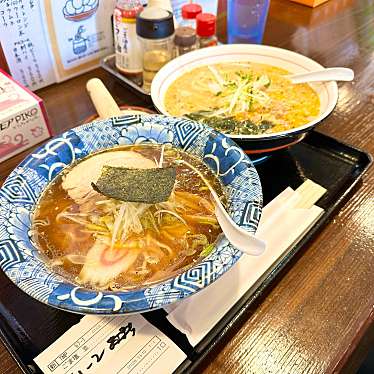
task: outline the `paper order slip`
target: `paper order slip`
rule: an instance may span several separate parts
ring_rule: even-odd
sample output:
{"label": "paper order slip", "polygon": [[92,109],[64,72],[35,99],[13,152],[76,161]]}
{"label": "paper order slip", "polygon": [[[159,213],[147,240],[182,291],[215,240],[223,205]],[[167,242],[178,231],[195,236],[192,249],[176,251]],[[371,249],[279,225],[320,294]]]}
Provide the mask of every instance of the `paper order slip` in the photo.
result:
{"label": "paper order slip", "polygon": [[149,323],[140,315],[107,317],[85,316],[79,323],[71,328],[56,341],[38,356],[34,360],[39,367],[44,373],[57,374],[77,374],[98,373],[113,374],[120,373],[124,374],[128,373],[135,374],[172,373],[184,360],[186,356],[167,336]]}

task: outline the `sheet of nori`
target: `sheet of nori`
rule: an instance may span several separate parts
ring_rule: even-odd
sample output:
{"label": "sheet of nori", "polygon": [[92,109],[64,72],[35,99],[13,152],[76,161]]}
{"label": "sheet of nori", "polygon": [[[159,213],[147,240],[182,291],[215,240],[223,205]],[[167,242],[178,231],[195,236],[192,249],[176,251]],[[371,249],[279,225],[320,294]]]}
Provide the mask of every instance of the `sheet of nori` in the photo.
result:
{"label": "sheet of nori", "polygon": [[152,204],[167,201],[171,193],[175,183],[176,175],[176,169],[173,167],[145,169],[134,169],[122,167],[103,166],[101,174],[96,184],[92,183],[93,188],[100,193],[108,197],[127,202],[139,202]]}

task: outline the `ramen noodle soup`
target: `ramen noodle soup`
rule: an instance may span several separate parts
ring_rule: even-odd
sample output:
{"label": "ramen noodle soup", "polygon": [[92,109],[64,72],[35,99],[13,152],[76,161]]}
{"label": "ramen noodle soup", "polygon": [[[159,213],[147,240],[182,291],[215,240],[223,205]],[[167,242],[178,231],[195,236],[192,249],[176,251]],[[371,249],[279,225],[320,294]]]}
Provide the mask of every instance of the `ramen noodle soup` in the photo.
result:
{"label": "ramen noodle soup", "polygon": [[[51,182],[39,200],[33,216],[32,227],[33,240],[40,251],[47,256],[49,265],[58,273],[76,284],[95,289],[122,290],[138,288],[173,277],[200,261],[211,252],[221,230],[215,216],[213,202],[210,197],[210,188],[214,189],[224,202],[225,198],[219,181],[205,164],[193,156],[173,147],[157,145],[135,145],[115,148],[91,155],[67,168]],[[98,191],[99,187],[114,193],[123,194],[126,173],[134,174],[143,179],[149,174],[157,173],[159,168],[164,176],[175,178],[170,186],[170,196],[163,200],[153,203],[137,201],[124,201],[104,195]],[[134,195],[133,199],[143,196],[152,196],[151,189],[145,182],[138,185],[128,180],[127,196]],[[124,176],[115,180],[106,179],[103,169],[121,174],[124,170]],[[167,188],[156,183],[155,191],[157,200],[157,189]],[[139,170],[144,172],[136,175]]]}
{"label": "ramen noodle soup", "polygon": [[185,73],[174,81],[166,91],[164,102],[166,111],[172,115],[183,116],[205,123],[214,128],[228,134],[258,135],[286,131],[306,124],[318,116],[320,109],[319,97],[313,89],[307,84],[293,84],[287,79],[288,71],[273,66],[246,62],[231,62],[197,67]]}

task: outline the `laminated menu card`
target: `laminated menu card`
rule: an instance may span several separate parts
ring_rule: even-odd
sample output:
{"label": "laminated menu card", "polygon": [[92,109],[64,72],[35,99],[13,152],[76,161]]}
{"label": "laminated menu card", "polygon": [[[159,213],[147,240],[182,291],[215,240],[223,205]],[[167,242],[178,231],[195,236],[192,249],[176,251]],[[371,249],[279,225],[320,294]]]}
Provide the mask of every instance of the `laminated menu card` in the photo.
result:
{"label": "laminated menu card", "polygon": [[59,81],[81,73],[98,66],[101,58],[113,53],[113,32],[111,20],[115,4],[115,0],[65,0],[61,1],[44,0],[44,10],[46,31],[49,36],[49,41],[50,53],[54,61],[56,80]]}
{"label": "laminated menu card", "polygon": [[0,1],[0,26],[1,44],[12,76],[24,86],[34,90],[53,83],[61,81],[98,66],[101,58],[113,53],[113,35],[111,17],[113,12],[115,0],[20,0],[14,1]]}
{"label": "laminated menu card", "polygon": [[53,61],[49,53],[48,40],[43,23],[41,11],[41,1],[37,0],[29,1],[21,0],[16,2],[10,1],[1,1],[0,6],[0,25],[1,45],[13,78],[18,81],[23,85],[31,89],[36,89],[54,83],[56,79],[53,68]]}

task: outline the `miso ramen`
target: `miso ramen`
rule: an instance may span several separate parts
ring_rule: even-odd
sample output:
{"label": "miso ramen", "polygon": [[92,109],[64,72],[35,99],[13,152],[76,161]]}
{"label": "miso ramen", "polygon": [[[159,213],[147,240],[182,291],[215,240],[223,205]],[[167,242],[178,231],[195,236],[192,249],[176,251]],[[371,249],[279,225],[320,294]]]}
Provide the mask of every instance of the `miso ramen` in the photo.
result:
{"label": "miso ramen", "polygon": [[[39,248],[49,259],[49,264],[56,272],[77,284],[90,288],[115,290],[137,288],[170,278],[192,266],[210,253],[221,230],[215,216],[213,202],[210,197],[210,187],[214,189],[224,202],[225,198],[219,181],[206,165],[195,157],[171,146],[149,145],[136,145],[115,148],[89,156],[66,169],[51,182],[41,197],[34,213],[32,226],[33,240]],[[168,200],[152,204],[139,202],[122,201],[105,196],[93,188],[104,168],[109,166],[145,169],[175,167],[175,182]],[[133,186],[147,190],[148,186]],[[115,185],[120,182],[112,181]]]}
{"label": "miso ramen", "polygon": [[174,81],[166,91],[164,102],[166,111],[172,115],[183,116],[203,122],[216,129],[229,134],[256,135],[286,131],[306,124],[318,116],[320,109],[319,97],[313,89],[307,84],[292,84],[286,75],[291,74],[287,71],[270,65],[245,62],[230,62],[197,67],[185,73]]}

